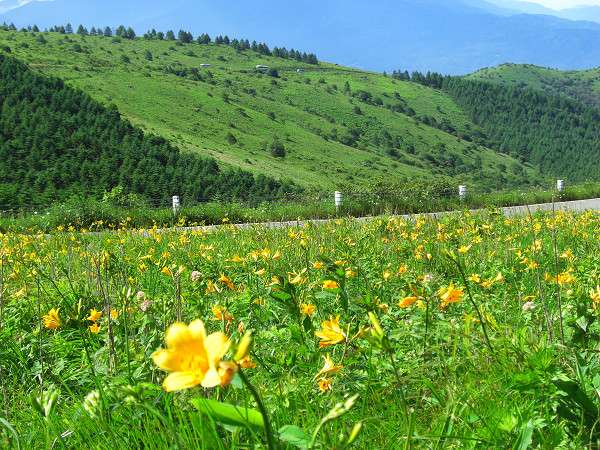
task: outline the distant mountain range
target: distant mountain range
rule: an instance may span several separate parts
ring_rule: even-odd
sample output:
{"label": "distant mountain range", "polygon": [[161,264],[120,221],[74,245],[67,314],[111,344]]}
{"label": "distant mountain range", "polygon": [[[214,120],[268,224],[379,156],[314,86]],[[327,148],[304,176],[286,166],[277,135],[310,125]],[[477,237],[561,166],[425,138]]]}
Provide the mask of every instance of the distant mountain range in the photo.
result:
{"label": "distant mountain range", "polygon": [[[523,1],[511,0],[486,0],[491,5],[486,9],[490,12],[502,13],[502,10],[510,15],[515,13],[536,14],[550,15],[570,20],[600,22],[600,6],[589,5],[585,6],[579,6],[557,10],[551,9],[543,6],[536,3]],[[484,3],[477,0],[473,0],[474,3]]]}
{"label": "distant mountain range", "polygon": [[196,34],[203,32],[264,40],[272,45],[282,45],[315,52],[322,58],[342,64],[378,71],[401,69],[461,74],[507,62],[527,63],[564,69],[582,69],[600,65],[600,23],[568,20],[557,15],[575,19],[600,17],[600,8],[585,7],[556,12],[532,3],[509,0],[381,0],[375,2],[350,2],[343,0],[300,0],[292,2],[277,2],[273,0],[255,0],[251,2],[237,2],[225,6],[219,0],[174,0],[167,2],[160,0],[105,1],[55,0],[51,1],[34,1],[0,15],[0,21],[14,22],[18,27],[33,24],[43,27],[66,23],[102,26],[123,24],[133,26],[140,34],[152,27],[163,30],[184,28]]}

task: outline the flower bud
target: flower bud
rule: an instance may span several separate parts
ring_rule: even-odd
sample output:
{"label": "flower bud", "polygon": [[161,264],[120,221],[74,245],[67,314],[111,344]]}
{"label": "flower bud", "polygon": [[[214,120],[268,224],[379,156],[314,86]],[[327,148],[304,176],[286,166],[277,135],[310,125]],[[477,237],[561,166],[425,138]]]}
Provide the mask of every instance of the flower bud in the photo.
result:
{"label": "flower bud", "polygon": [[242,360],[248,355],[252,341],[252,332],[250,331],[244,335],[239,344],[237,350],[233,359],[237,362]]}

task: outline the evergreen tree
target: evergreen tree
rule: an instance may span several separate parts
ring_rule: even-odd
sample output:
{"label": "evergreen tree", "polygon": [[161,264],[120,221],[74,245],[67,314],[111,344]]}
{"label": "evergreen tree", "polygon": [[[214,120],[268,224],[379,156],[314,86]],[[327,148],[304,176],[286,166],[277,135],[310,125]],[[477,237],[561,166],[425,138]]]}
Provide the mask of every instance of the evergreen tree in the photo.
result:
{"label": "evergreen tree", "polygon": [[211,39],[209,35],[205,33],[204,33],[199,36],[198,36],[197,40],[198,44],[205,44],[203,45],[209,44],[211,43]]}
{"label": "evergreen tree", "polygon": [[178,40],[183,43],[186,44],[193,42],[193,35],[189,32],[183,31],[185,30],[180,30],[178,34]]}

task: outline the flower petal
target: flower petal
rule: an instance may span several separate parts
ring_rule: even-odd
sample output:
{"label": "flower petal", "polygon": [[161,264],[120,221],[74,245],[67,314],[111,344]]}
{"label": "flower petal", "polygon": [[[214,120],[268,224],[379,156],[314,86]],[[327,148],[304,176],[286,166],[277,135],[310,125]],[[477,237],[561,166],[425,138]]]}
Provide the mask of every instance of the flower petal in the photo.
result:
{"label": "flower petal", "polygon": [[202,320],[195,320],[189,324],[189,330],[194,339],[201,340],[203,343],[206,338],[206,332],[204,324]]}
{"label": "flower petal", "polygon": [[210,368],[214,368],[229,349],[230,343],[229,339],[224,333],[220,332],[215,332],[208,336],[205,341],[205,346],[209,364]]}
{"label": "flower petal", "polygon": [[168,350],[163,349],[159,349],[152,354],[152,358],[155,364],[161,369],[166,371],[175,372],[181,370],[181,358],[178,354]]}
{"label": "flower petal", "polygon": [[167,376],[163,382],[163,388],[168,392],[176,391],[191,388],[200,384],[201,380],[197,373],[191,372],[173,372]]}
{"label": "flower petal", "polygon": [[218,372],[217,368],[213,367],[208,370],[204,376],[202,380],[201,385],[206,388],[210,388],[215,387],[221,384],[221,378]]}
{"label": "flower petal", "polygon": [[174,323],[168,328],[165,339],[168,348],[175,349],[186,346],[192,338],[192,335],[187,325],[180,323]]}

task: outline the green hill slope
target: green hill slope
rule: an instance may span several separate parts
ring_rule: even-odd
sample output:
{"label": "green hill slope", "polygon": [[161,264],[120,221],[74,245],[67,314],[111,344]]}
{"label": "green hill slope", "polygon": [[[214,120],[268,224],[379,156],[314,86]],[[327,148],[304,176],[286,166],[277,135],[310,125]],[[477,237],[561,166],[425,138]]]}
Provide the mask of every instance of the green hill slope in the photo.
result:
{"label": "green hill slope", "polygon": [[564,95],[592,106],[600,107],[600,68],[580,71],[564,71],[531,65],[513,64],[504,64],[497,67],[481,69],[467,77],[473,79],[500,83],[505,85],[534,88],[551,94]]}
{"label": "green hill slope", "polygon": [[285,185],[263,176],[253,177],[251,173],[238,170],[220,170],[215,160],[192,154],[183,154],[162,138],[143,133],[121,118],[118,112],[104,107],[84,93],[67,86],[59,79],[36,74],[14,58],[0,54],[0,209],[36,205],[44,206],[74,196],[98,196],[118,186],[128,193],[137,193],[146,201],[164,202],[173,194],[180,195],[189,202],[217,196],[226,199],[260,200],[295,190],[294,186]]}
{"label": "green hill slope", "polygon": [[[534,164],[543,174],[576,182],[598,180],[600,175],[600,127],[600,108],[582,102],[567,96],[541,90],[525,85],[506,84],[469,78],[446,76],[435,73],[420,74],[415,73],[409,78],[426,86],[442,90],[452,97],[486,133],[485,143],[490,147],[499,149],[521,160]],[[395,72],[394,76],[407,77],[404,73]]]}
{"label": "green hill slope", "polygon": [[[59,77],[105,104],[112,104],[135,125],[165,138],[186,152],[213,157],[223,165],[237,167],[319,189],[343,188],[347,186],[366,186],[377,180],[398,181],[408,177],[452,176],[457,181],[472,182],[488,188],[536,183],[540,179],[537,170],[511,157],[484,147],[483,131],[474,124],[449,95],[418,84],[323,63],[316,66],[285,59],[265,56],[251,50],[239,52],[229,46],[139,39],[133,40],[88,36],[0,31],[0,48],[25,62],[34,70]],[[254,69],[260,63],[278,71],[270,76]],[[274,156],[273,147],[285,151],[285,157]]]}

